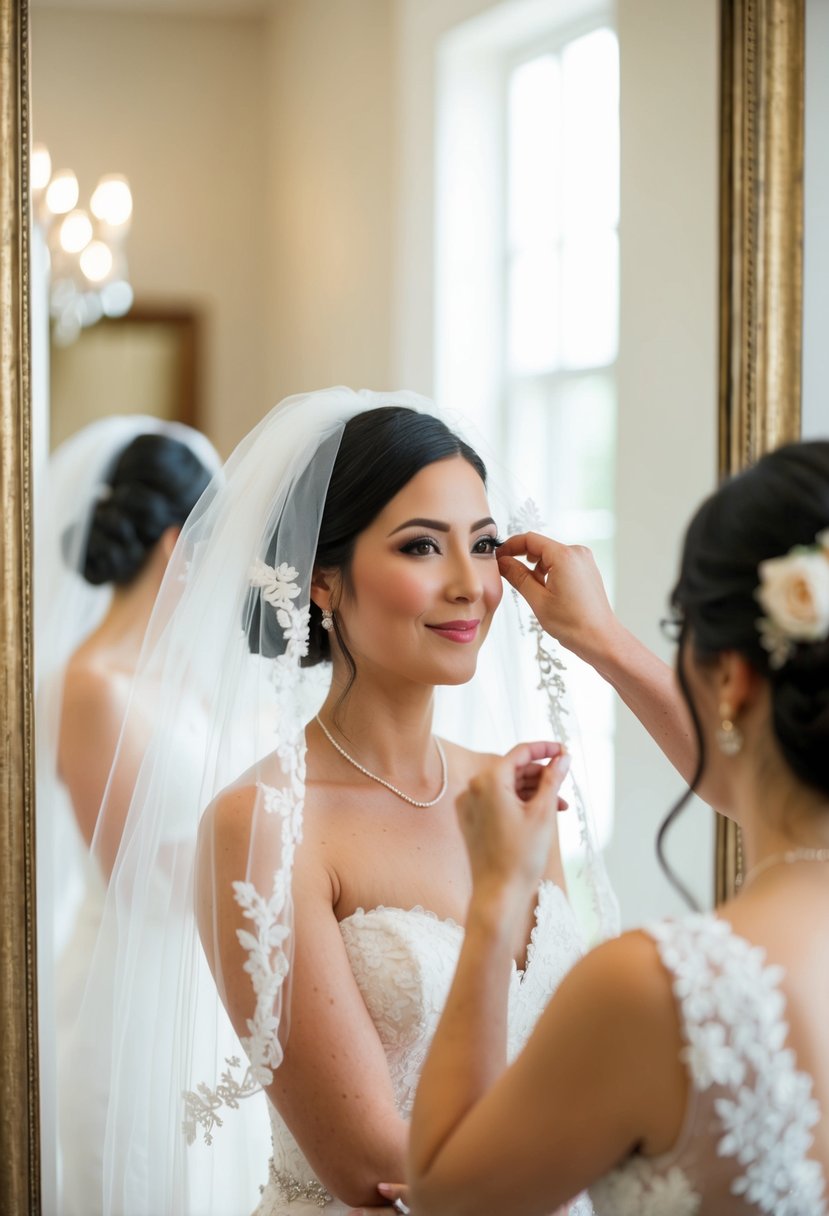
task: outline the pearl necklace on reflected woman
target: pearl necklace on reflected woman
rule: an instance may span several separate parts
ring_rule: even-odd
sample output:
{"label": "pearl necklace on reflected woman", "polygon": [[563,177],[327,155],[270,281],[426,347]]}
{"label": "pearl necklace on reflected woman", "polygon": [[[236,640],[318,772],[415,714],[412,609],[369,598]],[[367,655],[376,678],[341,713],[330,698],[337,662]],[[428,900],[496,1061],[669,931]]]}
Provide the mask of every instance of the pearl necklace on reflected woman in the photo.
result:
{"label": "pearl necklace on reflected woman", "polygon": [[785,852],[772,854],[765,858],[745,874],[740,882],[739,889],[741,891],[760,874],[776,865],[791,864],[802,861],[821,862],[829,862],[829,848],[796,848]]}
{"label": "pearl necklace on reflected woman", "polygon": [[356,760],[336,741],[317,714],[315,718],[329,742],[343,758],[364,775],[383,786],[412,806],[423,809],[433,807],[442,799],[446,792],[448,784],[448,767],[444,751],[439,739],[435,737],[434,740],[441,764],[442,778],[440,790],[433,799],[426,801],[416,800],[402,791],[392,783],[368,770]]}

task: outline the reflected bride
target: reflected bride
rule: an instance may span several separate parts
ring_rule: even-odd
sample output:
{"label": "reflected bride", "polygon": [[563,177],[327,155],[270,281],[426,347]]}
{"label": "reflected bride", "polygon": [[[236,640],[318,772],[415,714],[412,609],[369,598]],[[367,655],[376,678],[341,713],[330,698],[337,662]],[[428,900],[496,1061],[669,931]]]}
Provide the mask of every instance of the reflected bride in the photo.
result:
{"label": "reflected bride", "polygon": [[[411,394],[378,395],[335,389],[284,401],[237,449],[184,531],[158,600],[142,677],[160,681],[161,705],[115,866],[104,928],[120,959],[113,1006],[117,1031],[105,1145],[105,1212],[257,1212],[263,1216],[382,1203],[376,1182],[402,1176],[413,1091],[459,955],[471,877],[453,802],[488,757],[432,732],[437,687],[460,693],[451,734],[470,740],[481,717],[501,721],[511,688],[505,671],[487,690],[484,658],[521,639],[518,624],[505,618],[496,555],[498,541],[481,460]],[[516,1054],[559,981],[583,952],[583,935],[570,904],[558,840],[554,839],[511,951],[509,1051]],[[578,791],[573,791],[583,844],[567,877],[592,898],[593,932],[613,932],[615,909]],[[208,707],[199,782],[181,781],[174,726],[182,704],[195,695]],[[93,1020],[108,995],[93,970],[83,1016]],[[149,891],[165,895],[164,941],[153,935]],[[529,763],[520,776],[525,793],[533,792],[542,769]],[[269,1168],[263,1140],[269,1128],[274,1144]],[[163,791],[175,782],[175,807]],[[590,1211],[583,1198],[570,1211]]]}
{"label": "reflected bride", "polygon": [[[133,712],[116,771],[110,771],[152,606],[181,527],[218,466],[218,456],[204,436],[190,428],[145,416],[114,417],[89,425],[59,447],[50,460],[39,527],[37,554],[38,614],[36,621],[39,833],[42,875],[51,879],[40,886],[40,1000],[42,1024],[44,1126],[58,1111],[63,1213],[86,1216],[100,1207],[102,1141],[109,1079],[107,1025],[100,1020],[87,1038],[72,1033],[103,914],[104,892],[155,710],[156,689],[139,691],[140,712]],[[108,818],[99,835],[95,862],[89,854],[107,781],[112,789]],[[52,1025],[57,1059],[52,1071]],[[86,1098],[79,1110],[78,1093],[83,1089]]]}

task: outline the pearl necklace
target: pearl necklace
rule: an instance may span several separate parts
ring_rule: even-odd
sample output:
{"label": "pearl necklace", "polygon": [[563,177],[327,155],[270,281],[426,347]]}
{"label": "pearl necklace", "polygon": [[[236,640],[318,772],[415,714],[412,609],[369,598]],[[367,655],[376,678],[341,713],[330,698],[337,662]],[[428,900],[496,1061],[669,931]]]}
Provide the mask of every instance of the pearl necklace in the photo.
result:
{"label": "pearl necklace", "polygon": [[423,809],[433,807],[442,799],[446,792],[448,784],[448,768],[444,751],[439,739],[434,739],[441,765],[442,775],[441,787],[436,797],[428,801],[422,801],[414,799],[402,791],[392,783],[370,771],[353,758],[335,739],[317,714],[315,718],[326,737],[339,754],[354,767],[366,776],[385,787],[406,802],[418,808]]}
{"label": "pearl necklace", "polygon": [[818,849],[812,848],[799,848],[780,853],[772,854],[764,859],[745,874],[740,884],[740,890],[744,889],[748,884],[764,871],[778,864],[790,864],[800,861],[829,862],[829,848]]}

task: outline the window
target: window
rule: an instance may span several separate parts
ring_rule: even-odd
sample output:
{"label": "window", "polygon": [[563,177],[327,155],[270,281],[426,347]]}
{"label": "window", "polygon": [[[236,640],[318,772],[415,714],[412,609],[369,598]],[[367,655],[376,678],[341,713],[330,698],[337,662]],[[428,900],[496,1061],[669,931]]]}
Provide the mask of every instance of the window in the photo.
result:
{"label": "window", "polygon": [[[439,63],[438,92],[436,380],[438,400],[476,414],[483,433],[533,494],[549,534],[593,549],[611,596],[613,587],[614,479],[616,423],[615,364],[618,346],[619,90],[618,41],[607,21],[595,15],[591,24],[558,31],[542,30],[517,45],[504,24],[488,30],[480,19],[452,31]],[[603,840],[611,834],[613,794],[613,710],[611,690],[591,671],[567,655],[568,679],[589,760],[590,796]]]}

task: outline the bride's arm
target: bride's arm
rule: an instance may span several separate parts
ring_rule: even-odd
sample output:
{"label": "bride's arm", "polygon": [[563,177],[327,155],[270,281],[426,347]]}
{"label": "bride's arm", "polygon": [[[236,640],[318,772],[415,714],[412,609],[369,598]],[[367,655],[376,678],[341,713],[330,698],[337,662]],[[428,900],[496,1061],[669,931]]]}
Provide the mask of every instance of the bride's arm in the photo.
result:
{"label": "bride's arm", "polygon": [[[686,781],[691,779],[695,770],[697,750],[689,715],[677,688],[673,670],[626,629],[612,611],[593,554],[586,547],[565,545],[532,531],[509,538],[498,551],[500,573],[526,599],[545,631],[592,667],[614,688]],[[516,558],[525,556],[532,564],[531,568]]]}
{"label": "bride's arm", "polygon": [[[356,1206],[378,1203],[377,1180],[402,1178],[408,1127],[396,1111],[385,1053],[354,978],[334,911],[331,879],[311,844],[302,845],[293,876],[294,930],[290,983],[289,1033],[283,1058],[267,1091],[316,1175],[337,1199]],[[250,975],[242,969],[249,958],[238,942],[236,931],[252,929],[233,896],[232,882],[248,873],[251,853],[251,820],[257,793],[249,786],[226,793],[207,811],[200,833],[197,866],[197,907],[201,936],[214,975],[221,977],[221,994],[237,1032],[246,1037],[254,1000]],[[279,833],[279,816],[259,816],[254,849],[260,860],[268,855],[268,818]]]}

